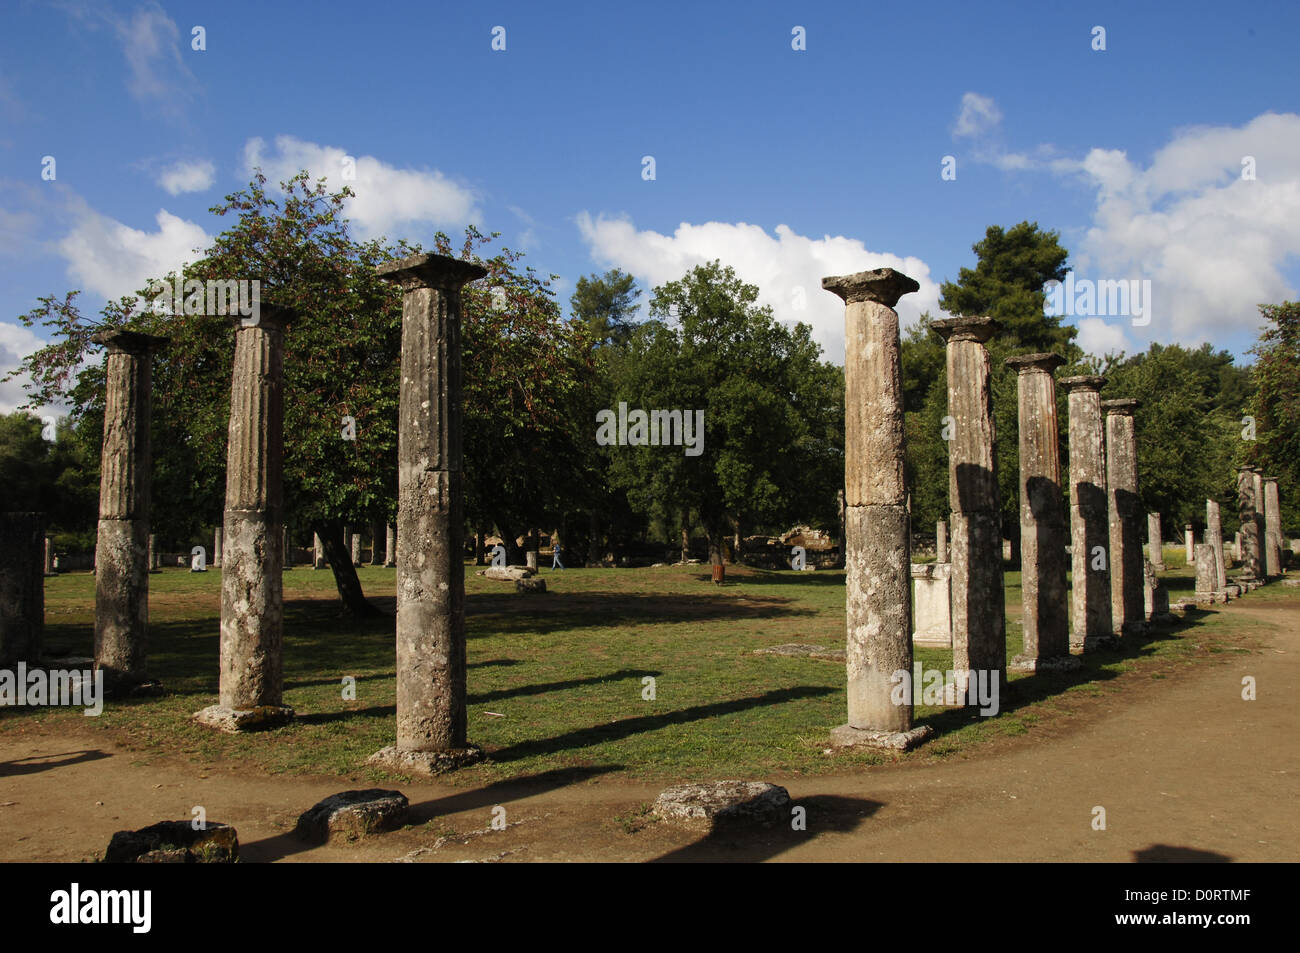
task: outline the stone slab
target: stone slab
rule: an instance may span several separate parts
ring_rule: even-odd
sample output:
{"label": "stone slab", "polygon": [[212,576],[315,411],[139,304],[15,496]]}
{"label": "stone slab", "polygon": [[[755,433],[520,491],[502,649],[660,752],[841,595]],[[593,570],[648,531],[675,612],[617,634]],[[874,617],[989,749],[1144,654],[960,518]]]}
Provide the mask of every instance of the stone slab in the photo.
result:
{"label": "stone slab", "polygon": [[365,763],[390,770],[396,773],[427,776],[432,776],[455,770],[484,760],[482,749],[472,745],[462,748],[439,751],[420,751],[399,749],[396,745],[386,747],[368,757]]}
{"label": "stone slab", "polygon": [[831,732],[831,744],[836,747],[868,747],[902,751],[909,750],[931,735],[934,730],[928,725],[917,726],[905,732],[895,732],[858,728],[845,724],[833,728]]}
{"label": "stone slab", "polygon": [[405,824],[409,809],[408,799],[399,791],[379,789],[345,791],[324,799],[298,817],[294,835],[302,839],[321,842],[328,841],[332,834],[353,835],[364,835],[397,829]]}
{"label": "stone slab", "polygon": [[203,829],[195,830],[191,821],[165,821],[134,831],[120,831],[113,835],[104,857],[104,863],[232,863],[238,861],[238,841],[235,827],[208,821]]}
{"label": "stone slab", "polygon": [[653,813],[662,819],[684,826],[711,829],[721,826],[746,825],[772,826],[787,822],[790,816],[790,798],[785,788],[765,782],[726,780],[704,783],[675,785],[662,791],[654,803]]}
{"label": "stone slab", "polygon": [[229,733],[237,733],[281,727],[294,719],[294,709],[283,706],[260,706],[250,709],[240,710],[218,705],[213,705],[199,711],[192,717],[200,724]]}

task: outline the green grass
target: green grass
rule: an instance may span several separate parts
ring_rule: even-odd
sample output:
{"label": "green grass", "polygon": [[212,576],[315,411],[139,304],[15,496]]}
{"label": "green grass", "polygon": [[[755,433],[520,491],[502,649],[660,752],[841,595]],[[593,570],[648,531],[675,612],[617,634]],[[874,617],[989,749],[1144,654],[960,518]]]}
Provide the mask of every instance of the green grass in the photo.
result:
{"label": "green grass", "polygon": [[[466,567],[470,738],[489,752],[492,762],[457,772],[452,783],[480,783],[559,770],[650,778],[744,777],[836,771],[899,757],[867,751],[824,753],[830,728],[844,722],[844,669],[842,663],[752,654],[755,648],[792,641],[840,647],[844,636],[843,572],[793,573],[728,567],[726,587],[711,586],[708,566],[543,571],[550,593],[532,596],[477,576]],[[394,638],[392,617],[359,623],[341,615],[330,572],[299,567],[285,574],[285,702],[299,713],[296,723],[273,732],[244,735],[219,734],[192,724],[190,714],[216,701],[220,573],[168,569],[151,576],[151,672],[169,691],[161,697],[108,705],[98,719],[61,709],[0,710],[0,734],[23,722],[44,722],[71,730],[110,732],[145,764],[159,758],[183,758],[208,769],[353,776],[379,782],[388,776],[361,764],[366,756],[395,740]],[[1115,677],[1136,669],[1238,648],[1250,635],[1248,622],[1212,612],[1201,621],[1117,652],[1088,656],[1082,673],[1064,676],[1013,676],[996,716],[921,706],[916,713],[938,736],[905,758],[943,757],[988,740],[1023,734],[1045,721],[1068,714],[1074,698],[1115,690]],[[91,655],[93,618],[93,576],[71,573],[47,580],[46,643],[51,654]],[[358,573],[369,597],[388,612],[394,611],[394,569],[362,567]],[[1021,648],[1019,573],[1007,572],[1008,658]],[[951,668],[951,651],[918,649],[917,658],[928,668]],[[356,678],[356,701],[342,700],[343,676]],[[1247,598],[1295,598],[1275,585]],[[655,679],[655,699],[642,698],[646,677]],[[1185,576],[1173,571],[1168,581],[1181,586]]]}

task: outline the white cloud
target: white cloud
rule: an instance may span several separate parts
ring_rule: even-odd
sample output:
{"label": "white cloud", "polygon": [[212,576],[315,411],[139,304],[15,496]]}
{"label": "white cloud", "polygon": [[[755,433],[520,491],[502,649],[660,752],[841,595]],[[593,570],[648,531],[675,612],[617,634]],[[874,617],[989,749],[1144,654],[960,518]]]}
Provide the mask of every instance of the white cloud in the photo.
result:
{"label": "white cloud", "polygon": [[215,164],[207,160],[198,160],[192,161],[180,160],[163,169],[156,183],[173,196],[184,193],[203,191],[211,187],[215,179]]}
{"label": "white cloud", "polygon": [[135,99],[173,116],[179,113],[197,86],[197,81],[185,62],[180,31],[176,23],[155,0],[142,4],[128,17],[105,5],[75,1],[61,4],[63,10],[93,30],[107,24],[117,39],[128,67],[127,89]]}
{"label": "white cloud", "polygon": [[[1151,278],[1154,312],[1148,332],[1154,338],[1196,344],[1234,332],[1255,332],[1261,322],[1256,305],[1295,297],[1295,290],[1283,272],[1300,254],[1300,115],[1269,113],[1238,127],[1199,128],[1181,131],[1143,169],[1120,151],[1093,149],[1083,162],[1081,174],[1098,194],[1093,220],[1079,251],[1078,265],[1103,278]],[[1241,160],[1250,155],[1256,160],[1257,180],[1243,181]]]}
{"label": "white cloud", "polygon": [[648,293],[653,286],[681,278],[693,266],[717,259],[734,268],[739,278],[760,288],[760,304],[770,305],[777,319],[798,321],[812,326],[814,339],[822,346],[824,359],[842,364],[844,356],[844,305],[841,299],[821,288],[821,278],[890,266],[918,281],[921,291],[903,297],[897,306],[903,325],[911,325],[927,309],[934,318],[942,315],[938,308],[939,284],[930,278],[930,266],[916,257],[868,250],[861,240],[840,236],[816,239],[798,235],[786,225],[777,225],[774,237],[759,226],[743,223],[682,223],[671,236],[636,228],[630,220],[592,216],[584,210],[575,220],[593,258],[603,267],[619,267],[637,277]]}
{"label": "white cloud", "polygon": [[27,379],[24,377],[6,381],[1,380],[19,365],[21,360],[45,344],[31,329],[13,322],[0,322],[0,413],[10,414],[27,399],[23,387]]}
{"label": "white cloud", "polygon": [[1106,323],[1105,319],[1094,317],[1076,319],[1079,332],[1076,342],[1085,352],[1098,356],[1122,352],[1133,353],[1133,348],[1121,326]]}
{"label": "white cloud", "polygon": [[201,226],[182,219],[161,208],[156,215],[157,231],[147,231],[136,229],[94,211],[83,204],[69,233],[58,242],[58,250],[68,263],[68,275],[77,286],[111,299],[140,290],[150,278],[161,277],[198,258],[195,249],[201,251],[210,245],[211,239]]}
{"label": "white cloud", "polygon": [[1003,116],[993,99],[973,92],[966,92],[962,97],[960,110],[952,132],[954,138],[974,137],[983,135],[1000,125]]}
{"label": "white cloud", "polygon": [[291,136],[280,136],[275,138],[274,151],[267,153],[265,140],[253,137],[245,145],[244,156],[247,173],[259,166],[273,184],[287,180],[305,168],[313,181],[323,177],[332,191],[347,184],[357,195],[348,201],[346,213],[360,238],[367,239],[386,235],[389,239],[418,238],[413,232],[457,227],[479,220],[474,191],[453,181],[438,170],[399,169],[371,156],[354,157],[355,179],[343,179],[346,159],[353,158],[342,148],[303,141]]}

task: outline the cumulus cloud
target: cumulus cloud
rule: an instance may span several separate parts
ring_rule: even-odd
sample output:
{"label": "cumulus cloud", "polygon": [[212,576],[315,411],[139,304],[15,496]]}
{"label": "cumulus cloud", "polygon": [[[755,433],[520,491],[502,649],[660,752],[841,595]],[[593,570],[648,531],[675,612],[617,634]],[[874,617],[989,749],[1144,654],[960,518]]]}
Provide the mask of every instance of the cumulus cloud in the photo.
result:
{"label": "cumulus cloud", "polygon": [[333,191],[347,184],[357,195],[348,201],[346,213],[360,237],[367,239],[385,235],[392,239],[415,236],[403,233],[458,227],[478,221],[480,216],[474,191],[453,181],[438,170],[399,169],[371,156],[353,157],[342,148],[303,141],[291,136],[278,136],[274,142],[274,149],[268,151],[264,139],[252,138],[245,144],[244,157],[247,173],[259,166],[272,182],[285,181],[305,168],[314,180],[324,177]]}
{"label": "cumulus cloud", "polygon": [[1133,347],[1128,339],[1122,326],[1115,324],[1107,323],[1104,319],[1095,317],[1086,317],[1075,320],[1079,331],[1076,342],[1085,352],[1099,356],[1122,352],[1133,353]]}
{"label": "cumulus cloud", "polygon": [[897,306],[903,325],[911,325],[926,310],[938,318],[939,284],[930,277],[930,266],[919,258],[869,250],[861,240],[842,236],[814,238],[798,235],[786,225],[778,225],[773,236],[759,226],[745,223],[681,223],[672,235],[639,229],[627,218],[593,217],[584,210],[575,220],[593,258],[604,268],[618,267],[636,276],[647,289],[681,277],[692,267],[716,259],[734,268],[739,278],[760,288],[760,304],[770,305],[776,319],[802,322],[813,327],[813,338],[822,346],[824,359],[842,364],[844,357],[844,306],[842,300],[821,288],[821,278],[890,266],[916,279],[922,290],[902,298]]}
{"label": "cumulus cloud", "polygon": [[201,250],[211,245],[211,238],[199,224],[184,220],[160,208],[155,217],[157,229],[153,231],[136,229],[97,212],[82,204],[72,228],[57,244],[58,251],[68,262],[68,275],[76,286],[111,299],[140,290],[152,277],[161,277],[200,257]]}
{"label": "cumulus cloud", "polygon": [[202,191],[210,188],[215,180],[215,165],[209,160],[196,160],[192,161],[180,160],[162,170],[157,181],[158,185],[173,196],[185,193]]}
{"label": "cumulus cloud", "polygon": [[[1078,174],[1096,190],[1096,209],[1077,258],[1080,267],[1105,278],[1150,278],[1153,290],[1153,314],[1149,332],[1154,338],[1197,344],[1234,331],[1255,332],[1260,322],[1256,304],[1294,298],[1295,290],[1283,272],[1300,254],[1300,115],[1268,113],[1238,127],[1200,127],[1178,132],[1144,169],[1119,150],[1091,149]],[[1243,179],[1243,158],[1254,159],[1256,179]]]}

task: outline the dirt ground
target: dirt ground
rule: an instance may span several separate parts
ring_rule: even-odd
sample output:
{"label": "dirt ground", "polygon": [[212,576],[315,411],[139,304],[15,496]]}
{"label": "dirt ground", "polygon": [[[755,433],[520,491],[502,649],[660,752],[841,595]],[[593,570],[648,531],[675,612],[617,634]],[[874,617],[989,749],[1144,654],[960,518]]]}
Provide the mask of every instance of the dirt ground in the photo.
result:
{"label": "dirt ground", "polygon": [[[1158,676],[1129,674],[1123,691],[1072,702],[1074,716],[948,759],[891,764],[852,774],[762,779],[783,785],[807,813],[807,830],[705,835],[653,821],[639,812],[666,786],[571,772],[468,789],[428,782],[399,784],[411,802],[413,823],[399,831],[311,848],[290,835],[297,815],[325,796],[367,783],[334,778],[243,776],[217,765],[202,769],[181,760],[144,767],[133,764],[132,754],[87,738],[50,735],[31,725],[8,732],[0,767],[0,859],[7,861],[84,861],[100,857],[113,832],[191,816],[191,807],[202,804],[208,819],[235,825],[244,862],[784,860],[801,861],[1158,861],[1181,860],[1293,861],[1300,857],[1300,816],[1295,807],[1300,768],[1300,709],[1291,693],[1300,680],[1300,610],[1236,602],[1223,610],[1263,622],[1260,651],[1171,666]],[[1242,678],[1255,677],[1258,700],[1242,700]],[[505,830],[492,829],[493,807],[505,808]],[[1105,808],[1105,830],[1094,830],[1094,808]]]}

